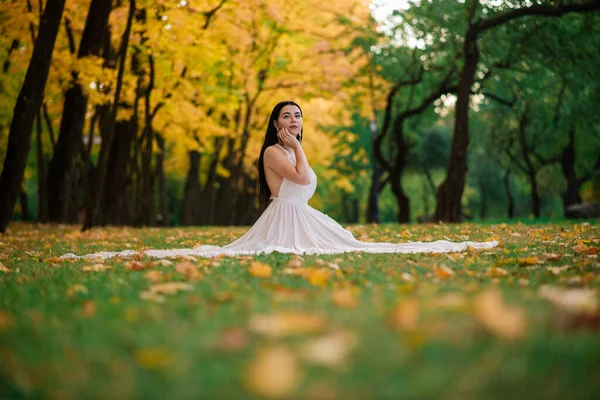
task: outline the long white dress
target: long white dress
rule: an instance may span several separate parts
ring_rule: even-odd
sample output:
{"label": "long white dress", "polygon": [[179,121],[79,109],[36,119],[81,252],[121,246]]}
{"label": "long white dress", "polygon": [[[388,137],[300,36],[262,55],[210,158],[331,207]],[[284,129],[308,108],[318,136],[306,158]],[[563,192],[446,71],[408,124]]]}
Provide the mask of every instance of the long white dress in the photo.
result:
{"label": "long white dress", "polygon": [[[498,241],[480,242],[451,242],[443,239],[433,242],[381,243],[363,242],[355,239],[352,233],[345,229],[333,219],[306,204],[314,194],[317,183],[316,173],[310,169],[310,184],[305,186],[296,184],[284,178],[281,185],[279,197],[271,197],[270,204],[249,231],[235,241],[222,247],[205,245],[190,249],[148,250],[143,253],[154,258],[164,258],[182,256],[214,257],[220,255],[232,256],[266,254],[274,252],[301,254],[332,254],[348,252],[387,253],[418,253],[427,252],[434,253],[464,251],[467,247],[480,248],[490,248],[497,245]],[[117,252],[101,252],[79,256],[72,253],[64,254],[61,258],[110,258],[116,256],[127,257],[137,254],[131,250]],[[281,146],[292,164],[296,164],[294,152]]]}

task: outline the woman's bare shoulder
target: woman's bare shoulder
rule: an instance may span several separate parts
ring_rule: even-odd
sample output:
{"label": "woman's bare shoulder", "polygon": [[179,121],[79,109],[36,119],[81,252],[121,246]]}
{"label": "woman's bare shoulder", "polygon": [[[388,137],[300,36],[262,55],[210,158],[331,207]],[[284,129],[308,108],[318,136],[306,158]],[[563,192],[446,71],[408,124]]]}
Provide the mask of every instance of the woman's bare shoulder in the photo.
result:
{"label": "woman's bare shoulder", "polygon": [[264,154],[265,160],[266,158],[273,159],[280,158],[281,156],[285,157],[284,151],[276,144],[275,144],[266,148]]}

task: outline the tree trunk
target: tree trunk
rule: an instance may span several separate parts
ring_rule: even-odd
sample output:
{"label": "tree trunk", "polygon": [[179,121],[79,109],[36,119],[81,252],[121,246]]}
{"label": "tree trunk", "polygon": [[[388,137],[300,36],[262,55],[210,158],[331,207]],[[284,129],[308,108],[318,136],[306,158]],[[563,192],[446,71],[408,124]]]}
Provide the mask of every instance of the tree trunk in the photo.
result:
{"label": "tree trunk", "polygon": [[[76,159],[80,153],[87,106],[87,98],[77,80],[78,73],[74,72],[71,86],[66,93],[59,135],[48,170],[49,194],[49,212],[50,220],[56,222],[71,222],[68,217],[70,205],[71,192],[75,171]],[[87,17],[84,30],[79,47],[78,58],[82,58],[90,55],[99,56],[101,50],[111,8],[111,1],[101,0],[92,0]]]}
{"label": "tree trunk", "polygon": [[42,111],[40,107],[37,114],[36,123],[36,145],[38,189],[38,212],[37,221],[44,223],[48,221],[47,185],[45,167],[45,159],[43,150],[42,133]]}
{"label": "tree trunk", "polygon": [[535,218],[539,218],[541,215],[541,203],[537,181],[536,175],[535,171],[528,176],[528,179],[531,187],[532,209]]}
{"label": "tree trunk", "polygon": [[140,211],[139,222],[142,225],[154,225],[156,217],[155,207],[154,184],[154,172],[152,167],[154,136],[154,131],[152,125],[152,118],[150,106],[151,100],[151,95],[154,85],[154,64],[152,56],[148,56],[150,70],[149,75],[149,82],[145,91],[144,102],[145,116],[144,118],[145,122],[144,131],[142,137],[142,148],[141,157],[142,161],[141,170],[141,194],[139,206]]}
{"label": "tree trunk", "polygon": [[189,152],[189,166],[184,193],[181,224],[184,226],[189,226],[197,224],[197,222],[200,210],[199,198],[201,189],[199,179],[199,173],[201,158],[201,153],[195,150]]}
{"label": "tree trunk", "polygon": [[24,189],[21,189],[19,201],[20,201],[21,211],[21,221],[28,221],[30,220],[29,211],[29,203],[27,193]]}
{"label": "tree trunk", "polygon": [[109,152],[110,152],[116,122],[116,118],[123,81],[123,77],[131,28],[136,5],[135,0],[129,0],[129,12],[119,56],[119,66],[115,93],[107,128],[106,134],[103,138],[98,164],[96,168],[93,190],[88,193],[89,199],[86,216],[82,231],[90,230],[95,224],[99,208],[101,195],[104,189]]}
{"label": "tree trunk", "polygon": [[504,176],[504,186],[507,196],[508,201],[507,210],[507,217],[510,219],[514,218],[515,214],[514,199],[510,185],[510,170],[507,169]]}
{"label": "tree trunk", "polygon": [[[380,214],[378,201],[379,201],[380,186],[381,172],[381,168],[378,163],[374,155],[373,154],[372,169],[372,176],[367,209],[367,214],[366,219],[368,223],[380,223]],[[375,146],[375,142],[373,139],[373,146]]]}
{"label": "tree trunk", "polygon": [[23,85],[17,99],[10,128],[7,150],[0,180],[0,233],[4,233],[12,216],[13,210],[20,191],[31,142],[31,135],[35,116],[41,105],[45,86],[49,71],[52,55],[64,8],[65,0],[48,0],[41,19],[39,33],[36,39],[31,60],[29,64]]}
{"label": "tree trunk", "polygon": [[479,58],[479,50],[477,44],[477,33],[470,28],[465,37],[464,54],[464,64],[460,76],[457,93],[455,121],[450,158],[446,178],[438,189],[436,206],[435,219],[448,222],[459,222],[461,218],[461,201],[464,188],[467,169],[467,150],[469,142],[469,123],[468,118],[470,95]]}
{"label": "tree trunk", "polygon": [[519,126],[518,130],[519,136],[519,141],[522,153],[522,158],[525,164],[525,171],[531,187],[532,209],[535,218],[539,218],[541,215],[541,204],[537,180],[537,173],[540,167],[534,166],[531,155],[532,150],[530,146],[527,142],[527,134],[526,136],[527,127],[530,122],[529,110],[527,105],[525,105],[525,109],[519,119]]}
{"label": "tree trunk", "polygon": [[166,179],[164,167],[165,151],[165,141],[161,134],[156,134],[156,138],[159,151],[156,155],[156,174],[158,178],[158,192],[160,215],[160,225],[165,226],[172,226],[168,203]]}
{"label": "tree trunk", "polygon": [[137,216],[135,210],[135,204],[132,200],[132,181],[129,169],[131,149],[137,130],[137,119],[132,117],[129,121],[119,121],[115,128],[115,135],[110,153],[106,176],[105,190],[102,194],[102,211],[98,217],[99,224],[129,225],[133,224]]}
{"label": "tree trunk", "polygon": [[573,125],[569,132],[569,141],[562,154],[561,161],[561,168],[565,178],[567,185],[566,191],[563,195],[563,202],[564,212],[566,213],[567,207],[573,204],[581,203],[580,191],[583,181],[577,178],[575,171],[575,162],[576,158],[575,147],[575,126]]}
{"label": "tree trunk", "polygon": [[396,199],[398,210],[397,222],[401,224],[409,223],[410,219],[410,201],[408,197],[403,190],[401,183],[400,177],[395,174],[390,177],[391,189]]}
{"label": "tree trunk", "polygon": [[487,216],[487,198],[485,185],[482,183],[479,184],[480,196],[480,219],[482,220],[486,218]]}
{"label": "tree trunk", "polygon": [[402,177],[408,161],[408,146],[404,137],[404,122],[406,118],[406,114],[399,114],[394,121],[394,140],[397,150],[396,159],[393,170],[389,171],[390,175],[390,181],[392,188],[392,192],[396,198],[397,204],[399,206],[397,219],[399,223],[409,223],[410,217],[409,199],[406,195],[402,187]]}

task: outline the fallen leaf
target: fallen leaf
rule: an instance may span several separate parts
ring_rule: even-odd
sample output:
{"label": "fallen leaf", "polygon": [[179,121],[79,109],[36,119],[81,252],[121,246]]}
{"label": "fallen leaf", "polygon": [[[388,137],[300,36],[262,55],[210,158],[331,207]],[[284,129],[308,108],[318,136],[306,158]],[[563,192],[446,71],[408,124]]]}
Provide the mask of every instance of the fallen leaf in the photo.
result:
{"label": "fallen leaf", "polygon": [[149,288],[149,292],[157,294],[174,294],[180,291],[189,291],[193,290],[193,286],[191,284],[180,282],[165,282],[167,283],[157,284]]}
{"label": "fallen leaf", "polygon": [[416,280],[412,275],[406,272],[403,272],[401,275],[402,280],[406,281],[407,282],[415,282]]}
{"label": "fallen leaf", "polygon": [[396,330],[411,330],[416,328],[419,319],[420,309],[418,301],[413,298],[402,300],[389,312],[387,321],[390,328]]}
{"label": "fallen leaf", "polygon": [[278,284],[263,284],[262,287],[272,290],[273,295],[278,299],[285,300],[292,300],[303,299],[307,297],[311,294],[308,290],[292,288],[284,285]]}
{"label": "fallen leaf", "polygon": [[288,262],[288,267],[293,268],[298,268],[302,267],[304,260],[301,256],[297,255],[293,255],[295,256]]}
{"label": "fallen leaf", "polygon": [[321,259],[317,259],[316,264],[318,264],[318,265],[330,268],[337,270],[339,270],[339,265],[334,263],[330,263]]}
{"label": "fallen leaf", "polygon": [[93,264],[95,265],[91,265],[83,266],[82,269],[83,272],[104,272],[102,271],[113,269],[113,267],[102,264]]}
{"label": "fallen leaf", "polygon": [[96,306],[94,302],[90,300],[88,300],[83,302],[81,306],[82,314],[85,316],[93,316],[96,312],[97,307]]}
{"label": "fallen leaf", "polygon": [[170,365],[173,361],[173,357],[170,350],[161,347],[157,348],[140,349],[136,350],[134,354],[134,360],[138,366],[144,369],[152,370],[156,370],[164,368]]}
{"label": "fallen leaf", "polygon": [[568,312],[592,315],[598,313],[598,300],[595,291],[591,289],[565,289],[548,285],[543,285],[538,292],[539,296],[547,300],[548,300],[560,309]]}
{"label": "fallen leaf", "polygon": [[324,365],[332,367],[343,367],[347,362],[348,356],[358,343],[358,338],[354,333],[347,331],[337,331],[321,337],[313,339],[306,343],[301,349],[301,353],[304,359],[313,364]]}
{"label": "fallen leaf", "polygon": [[80,284],[73,284],[67,289],[66,293],[67,297],[71,297],[75,295],[80,293],[83,294],[87,294],[88,292],[87,288],[84,286]]}
{"label": "fallen leaf", "polygon": [[153,262],[157,265],[166,266],[170,266],[174,263],[172,261],[164,259],[160,259],[160,260]]}
{"label": "fallen leaf", "polygon": [[504,339],[513,340],[520,338],[525,333],[526,325],[526,320],[524,312],[521,309],[508,307],[504,302],[501,292],[496,289],[488,289],[476,297],[474,303],[474,313],[477,320],[485,327],[493,333]]}
{"label": "fallen leaf", "polygon": [[134,261],[129,262],[125,262],[124,265],[127,268],[131,270],[137,271],[142,270],[153,267],[153,262],[142,263],[139,261],[134,260]]}
{"label": "fallen leaf", "polygon": [[103,264],[105,263],[105,259],[101,257],[88,257],[90,258],[85,258],[85,261],[91,264]]}
{"label": "fallen leaf", "polygon": [[249,363],[245,371],[243,378],[246,387],[252,392],[257,395],[269,398],[291,398],[300,379],[300,369],[295,355],[283,345],[276,345],[260,349]]}
{"label": "fallen leaf", "polygon": [[440,265],[442,266],[435,267],[434,272],[437,277],[442,279],[446,279],[451,277],[455,275],[455,273],[451,268],[446,265]]}
{"label": "fallen leaf", "polygon": [[185,276],[188,280],[193,281],[197,281],[203,278],[203,274],[199,272],[197,268],[193,263],[187,261],[176,264],[175,271]]}
{"label": "fallen leaf", "polygon": [[498,267],[489,267],[487,271],[487,275],[494,277],[502,277],[507,276],[509,275],[508,271],[502,268]]}
{"label": "fallen leaf", "polygon": [[257,261],[253,261],[255,262],[252,262],[250,268],[248,268],[248,272],[253,276],[261,278],[267,278],[271,277],[272,273],[272,268],[268,265]]}
{"label": "fallen leaf", "polygon": [[162,303],[165,301],[165,297],[163,296],[150,291],[144,291],[140,293],[140,298],[144,300],[153,301],[158,303]]}
{"label": "fallen leaf", "polygon": [[314,269],[308,274],[307,279],[310,284],[314,286],[325,286],[326,283],[330,276],[329,271],[328,271],[324,269]]}
{"label": "fallen leaf", "polygon": [[11,273],[12,271],[6,267],[0,262],[0,272],[7,273]]}
{"label": "fallen leaf", "polygon": [[148,280],[152,282],[158,282],[164,280],[164,276],[162,271],[152,270],[148,270],[144,275],[144,277]]}
{"label": "fallen leaf", "polygon": [[520,265],[533,265],[544,264],[544,261],[539,259],[536,257],[527,257],[525,258],[517,258],[517,263]]}
{"label": "fallen leaf", "polygon": [[325,327],[326,321],[325,317],[317,314],[298,312],[286,312],[282,311],[274,314],[260,314],[251,316],[249,322],[249,328],[252,332],[269,337],[282,337],[297,334],[308,334],[320,331]]}
{"label": "fallen leaf", "polygon": [[565,266],[557,267],[547,267],[547,270],[553,274],[556,275],[558,275],[567,270],[572,266],[569,265],[563,265]]}
{"label": "fallen leaf", "polygon": [[334,289],[331,295],[331,299],[336,306],[342,308],[356,308],[358,305],[358,301],[356,296],[352,288],[348,287],[349,288],[342,288]]}
{"label": "fallen leaf", "polygon": [[543,253],[539,256],[543,259],[549,261],[555,261],[559,260],[562,256],[558,254],[554,253]]}

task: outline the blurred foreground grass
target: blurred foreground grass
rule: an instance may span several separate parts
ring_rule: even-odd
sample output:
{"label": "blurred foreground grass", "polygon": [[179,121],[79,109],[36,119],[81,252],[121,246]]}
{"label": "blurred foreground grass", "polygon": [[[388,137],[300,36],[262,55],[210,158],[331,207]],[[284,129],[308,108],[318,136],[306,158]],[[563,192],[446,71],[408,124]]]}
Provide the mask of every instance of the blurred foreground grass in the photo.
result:
{"label": "blurred foreground grass", "polygon": [[600,389],[600,316],[598,306],[600,232],[598,221],[543,224],[349,226],[356,237],[366,241],[500,240],[498,248],[449,254],[348,254],[298,257],[276,253],[254,257],[203,259],[176,259],[154,262],[147,258],[63,261],[56,257],[67,252],[82,254],[105,250],[193,247],[200,244],[224,245],[242,234],[246,228],[105,228],[81,235],[75,226],[14,224],[0,242],[0,398],[145,398],[230,398],[267,397],[321,399],[438,398],[450,399],[482,398],[589,398]]}

